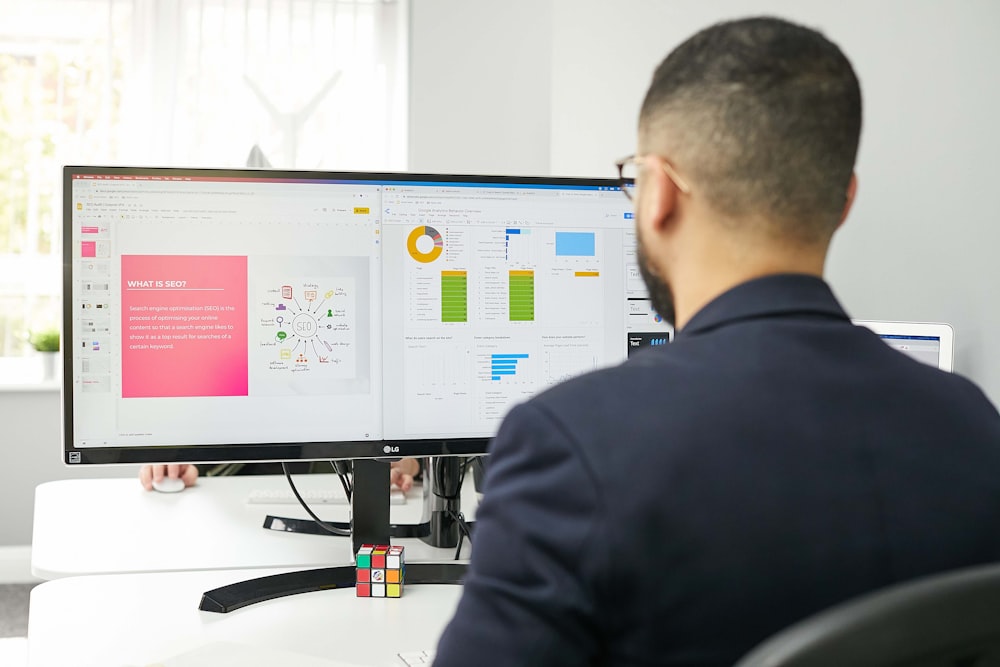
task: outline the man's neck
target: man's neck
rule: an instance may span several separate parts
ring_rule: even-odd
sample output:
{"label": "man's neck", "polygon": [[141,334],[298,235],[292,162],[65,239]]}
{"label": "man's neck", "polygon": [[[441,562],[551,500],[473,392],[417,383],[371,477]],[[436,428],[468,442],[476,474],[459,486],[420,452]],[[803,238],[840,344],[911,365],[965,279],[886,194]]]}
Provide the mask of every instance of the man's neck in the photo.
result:
{"label": "man's neck", "polygon": [[671,279],[675,309],[675,328],[681,330],[693,316],[707,304],[722,294],[739,285],[754,279],[777,274],[801,274],[812,275],[822,278],[827,248],[796,248],[777,250],[765,253],[709,253],[700,259],[686,262],[677,267]]}

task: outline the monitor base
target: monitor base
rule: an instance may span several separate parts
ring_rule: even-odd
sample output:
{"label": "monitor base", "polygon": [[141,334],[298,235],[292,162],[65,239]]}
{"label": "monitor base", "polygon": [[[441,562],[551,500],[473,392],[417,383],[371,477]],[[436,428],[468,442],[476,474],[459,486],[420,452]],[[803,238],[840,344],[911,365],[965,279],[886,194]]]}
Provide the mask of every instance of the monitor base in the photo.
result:
{"label": "monitor base", "polygon": [[[352,496],[352,519],[350,525],[330,522],[335,527],[350,528],[354,554],[364,544],[390,544],[390,537],[418,537],[434,546],[453,547],[458,544],[459,528],[453,517],[459,516],[462,465],[454,456],[425,460],[424,520],[418,525],[389,525],[389,463],[383,460],[369,459],[355,460],[353,465],[354,485]],[[246,580],[205,592],[199,605],[199,610],[219,613],[226,613],[255,603],[299,593],[355,587],[356,567],[344,566],[298,571]],[[467,563],[407,563],[405,583],[461,584],[467,570]],[[314,521],[267,516],[263,527],[278,530],[319,534],[331,534],[321,530]]]}
{"label": "monitor base", "polygon": [[[242,581],[204,592],[198,610],[216,613],[227,613],[257,603],[290,595],[316,591],[353,588],[356,582],[356,569],[352,566],[335,567],[291,572]],[[467,572],[467,563],[408,563],[406,567],[405,585],[420,584],[462,584]]]}

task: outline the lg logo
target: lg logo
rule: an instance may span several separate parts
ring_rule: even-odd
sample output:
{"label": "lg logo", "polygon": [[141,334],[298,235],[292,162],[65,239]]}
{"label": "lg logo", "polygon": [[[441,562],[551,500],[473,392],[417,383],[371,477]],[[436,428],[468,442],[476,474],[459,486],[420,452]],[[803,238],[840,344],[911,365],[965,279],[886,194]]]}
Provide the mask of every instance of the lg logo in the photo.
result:
{"label": "lg logo", "polygon": [[383,452],[386,454],[397,453],[399,452],[399,447],[395,446],[385,445],[383,448]]}

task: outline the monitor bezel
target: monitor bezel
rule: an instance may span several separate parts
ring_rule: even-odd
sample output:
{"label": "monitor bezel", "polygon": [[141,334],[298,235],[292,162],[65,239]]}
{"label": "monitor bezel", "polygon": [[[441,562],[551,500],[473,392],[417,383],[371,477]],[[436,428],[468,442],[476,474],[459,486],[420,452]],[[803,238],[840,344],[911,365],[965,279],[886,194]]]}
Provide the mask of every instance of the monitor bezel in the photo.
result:
{"label": "monitor bezel", "polygon": [[[303,461],[434,456],[467,456],[487,453],[491,437],[394,439],[284,443],[235,443],[204,445],[119,446],[78,448],[73,446],[74,374],[73,345],[63,345],[62,411],[63,464],[71,466],[133,464]],[[370,182],[376,185],[406,183],[459,183],[464,184],[546,186],[593,186],[617,189],[621,181],[615,178],[593,177],[566,177],[396,172],[290,170],[243,168],[200,168],[70,165],[63,168],[62,236],[63,240],[63,295],[62,340],[74,340],[72,297],[73,265],[73,219],[72,186],[75,176],[177,176],[227,178],[262,178],[362,182]]]}
{"label": "monitor bezel", "polygon": [[954,344],[954,331],[950,324],[933,322],[894,321],[872,320],[856,320],[852,323],[868,328],[880,336],[888,335],[911,336],[923,336],[937,338],[940,342],[938,368],[948,372],[953,372]]}

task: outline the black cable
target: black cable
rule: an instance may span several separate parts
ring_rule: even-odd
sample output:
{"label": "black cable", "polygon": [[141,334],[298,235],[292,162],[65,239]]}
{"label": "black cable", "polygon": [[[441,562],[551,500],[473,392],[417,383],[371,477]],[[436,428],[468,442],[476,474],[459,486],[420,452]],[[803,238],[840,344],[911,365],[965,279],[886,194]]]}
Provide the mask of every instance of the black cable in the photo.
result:
{"label": "black cable", "polygon": [[328,525],[317,516],[309,507],[299,493],[293,481],[286,463],[281,463],[282,470],[287,480],[294,495],[304,509],[320,528],[334,535],[349,537],[351,536],[351,531],[338,528]]}
{"label": "black cable", "polygon": [[460,560],[460,553],[465,539],[468,538],[471,546],[472,538],[470,529],[464,518],[464,514],[460,512],[449,511],[449,516],[457,523],[460,534],[455,555],[454,560]]}
{"label": "black cable", "polygon": [[461,496],[461,492],[466,476],[469,467],[478,462],[484,457],[481,456],[476,456],[472,457],[469,457],[464,460],[459,478],[458,490],[456,494],[459,499]]}
{"label": "black cable", "polygon": [[[462,547],[464,543],[465,537],[465,533],[461,526],[461,523],[458,523],[459,533],[459,538],[457,543],[455,555],[453,560],[459,560]],[[457,522],[457,518],[454,512],[449,512],[450,517]]]}
{"label": "black cable", "polygon": [[472,465],[476,464],[481,466],[481,462],[484,456],[472,456],[474,457],[469,457],[464,460],[459,478],[459,485],[458,487],[459,491],[458,495],[461,496],[460,492],[466,476],[468,468]]}
{"label": "black cable", "polygon": [[338,476],[345,492],[348,503],[351,502],[353,490],[353,485],[349,476],[349,472],[347,462],[341,461],[330,461],[330,462]]}
{"label": "black cable", "polygon": [[472,459],[467,458],[463,460],[456,482],[454,493],[451,495],[446,495],[432,491],[436,497],[446,500],[461,500],[461,492],[463,485],[467,468]]}
{"label": "black cable", "polygon": [[[454,560],[459,560],[462,546],[465,539],[467,538],[471,546],[472,542],[471,527],[464,517],[464,513],[460,511],[458,513],[452,512],[454,518],[458,523],[460,534],[455,556]],[[476,456],[468,458],[464,461],[460,477],[458,492],[457,496],[461,497],[461,489],[465,479],[468,467],[472,465],[482,465],[483,456]]]}

